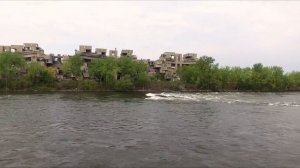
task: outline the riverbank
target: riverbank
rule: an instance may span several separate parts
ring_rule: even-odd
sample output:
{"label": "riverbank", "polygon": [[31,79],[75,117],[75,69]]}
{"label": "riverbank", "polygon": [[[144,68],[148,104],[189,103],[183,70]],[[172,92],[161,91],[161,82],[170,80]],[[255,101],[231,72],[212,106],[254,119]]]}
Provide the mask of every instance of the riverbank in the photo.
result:
{"label": "riverbank", "polygon": [[105,89],[91,90],[71,89],[63,89],[59,90],[59,89],[48,88],[44,88],[42,89],[32,89],[12,90],[0,90],[0,94],[5,94],[24,93],[52,93],[59,92],[70,93],[89,92],[100,92],[98,93],[105,92],[114,92],[133,93],[149,93],[149,92],[153,93],[170,92],[189,93],[197,93],[195,92],[202,93],[208,93],[215,92],[224,93],[228,93],[232,92],[233,93],[239,92],[252,93],[250,92],[256,93],[260,93],[258,92],[265,93],[275,93],[294,92],[300,92],[300,90],[295,90],[275,91],[265,91],[245,90],[220,90],[216,91],[210,90],[180,90],[160,89],[162,90],[147,89],[141,90],[143,89],[131,90],[113,90]]}
{"label": "riverbank", "polygon": [[247,92],[251,91],[258,92],[300,91],[300,72],[295,72],[285,73],[281,67],[275,66],[264,66],[259,63],[247,68],[231,67],[218,67],[218,63],[214,63],[214,58],[205,56],[200,57],[197,63],[189,66],[184,66],[178,69],[176,73],[168,74],[165,72],[155,71],[155,73],[149,74],[147,65],[143,63],[124,58],[116,59],[101,59],[90,62],[88,74],[82,71],[83,59],[79,56],[75,56],[69,59],[59,71],[50,67],[46,67],[35,62],[27,64],[22,55],[11,53],[0,54],[1,61],[0,62],[0,90],[13,90],[48,91],[56,91],[60,90],[67,91],[154,91],[162,92],[162,91],[205,92],[209,91],[228,92]]}

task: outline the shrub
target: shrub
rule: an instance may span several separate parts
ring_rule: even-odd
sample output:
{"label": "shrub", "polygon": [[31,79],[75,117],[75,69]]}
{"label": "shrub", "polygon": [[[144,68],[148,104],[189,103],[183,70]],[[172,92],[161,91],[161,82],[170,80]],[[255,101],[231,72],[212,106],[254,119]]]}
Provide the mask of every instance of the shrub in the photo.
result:
{"label": "shrub", "polygon": [[98,83],[96,81],[92,80],[81,80],[83,81],[79,81],[78,89],[79,88],[81,90],[97,90],[98,88]]}

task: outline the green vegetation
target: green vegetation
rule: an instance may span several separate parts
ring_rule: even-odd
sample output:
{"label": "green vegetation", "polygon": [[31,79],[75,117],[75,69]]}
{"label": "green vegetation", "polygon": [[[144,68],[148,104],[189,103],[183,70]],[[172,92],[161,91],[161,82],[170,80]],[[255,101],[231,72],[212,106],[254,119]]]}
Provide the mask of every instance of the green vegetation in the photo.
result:
{"label": "green vegetation", "polygon": [[108,58],[106,59],[96,59],[91,62],[89,69],[90,76],[96,80],[101,84],[107,88],[119,90],[131,90],[135,89],[144,88],[148,84],[150,80],[147,74],[147,67],[144,63],[132,61],[131,59],[127,58],[118,58],[120,59],[112,58]]}
{"label": "green vegetation", "polygon": [[53,76],[49,70],[48,72],[48,69],[40,64],[41,63],[35,62],[31,62],[33,63],[28,64],[27,68],[27,72],[26,76],[33,86],[42,85],[51,85],[54,79]]}
{"label": "green vegetation", "polygon": [[74,55],[76,56],[71,57],[67,60],[64,62],[63,67],[63,71],[65,76],[69,77],[73,77],[77,78],[81,76],[82,72],[81,67],[83,64],[83,62],[82,58],[78,55]]}
{"label": "green vegetation", "polygon": [[201,90],[224,91],[228,90],[233,91],[294,91],[300,89],[300,73],[298,72],[287,73],[285,74],[282,68],[277,66],[268,67],[264,66],[260,63],[254,64],[252,68],[228,67],[223,67],[219,68],[218,64],[214,63],[215,60],[212,57],[202,56],[196,64],[189,66],[183,67],[179,70],[179,74],[182,82],[188,85]]}
{"label": "green vegetation", "polygon": [[0,90],[115,90],[119,91],[142,90],[175,90],[179,91],[194,90],[221,91],[300,91],[300,72],[295,72],[285,73],[281,67],[275,66],[268,67],[261,64],[262,63],[255,64],[251,67],[242,68],[238,67],[220,67],[212,57],[202,56],[196,64],[188,66],[184,66],[178,69],[178,74],[181,80],[179,81],[166,81],[161,74],[156,74],[155,76],[149,77],[147,73],[147,65],[141,62],[132,60],[128,58],[117,58],[96,59],[89,63],[89,79],[84,79],[82,66],[84,62],[80,56],[74,56],[65,61],[63,65],[63,72],[66,79],[60,80],[56,79],[57,71],[54,67],[46,67],[38,62],[26,63],[23,56],[19,53],[0,53]]}
{"label": "green vegetation", "polygon": [[26,65],[25,61],[22,55],[18,53],[1,53],[0,56],[0,87],[5,89],[6,90],[15,85],[17,85],[14,83],[25,69],[25,65]]}

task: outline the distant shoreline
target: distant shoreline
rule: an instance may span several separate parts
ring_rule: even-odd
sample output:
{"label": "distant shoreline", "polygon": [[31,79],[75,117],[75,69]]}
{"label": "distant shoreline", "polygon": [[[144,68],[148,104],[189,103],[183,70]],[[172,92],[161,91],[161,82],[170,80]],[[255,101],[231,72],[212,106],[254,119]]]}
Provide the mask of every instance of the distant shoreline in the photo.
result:
{"label": "distant shoreline", "polygon": [[243,93],[292,93],[292,92],[296,93],[300,92],[300,90],[296,90],[292,91],[291,90],[281,91],[263,91],[243,90],[224,90],[220,91],[204,90],[171,90],[167,89],[161,90],[155,90],[151,89],[147,90],[122,90],[124,91],[116,90],[83,90],[67,89],[57,90],[53,89],[45,90],[37,90],[29,89],[27,90],[10,90],[6,91],[4,90],[0,90],[0,95],[4,95],[7,93],[11,94],[12,93],[53,93],[57,92],[74,93],[83,93],[85,92],[90,93],[94,92],[95,93],[102,93],[100,92],[106,93],[110,92],[121,93],[144,93],[142,92],[148,93],[150,92],[155,93],[168,92],[187,93],[214,93],[212,92],[221,93],[231,93],[229,92],[236,93],[238,92]]}

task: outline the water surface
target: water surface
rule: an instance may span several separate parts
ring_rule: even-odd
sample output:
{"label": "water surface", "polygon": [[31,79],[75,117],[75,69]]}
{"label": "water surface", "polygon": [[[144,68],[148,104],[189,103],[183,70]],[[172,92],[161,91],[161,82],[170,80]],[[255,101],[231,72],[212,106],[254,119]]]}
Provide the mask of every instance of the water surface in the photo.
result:
{"label": "water surface", "polygon": [[49,93],[0,95],[0,167],[28,168],[59,167],[65,168],[98,167],[214,167],[299,167],[300,163],[300,93],[114,93],[106,92],[104,93]]}

